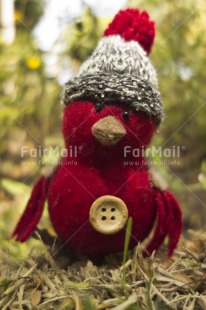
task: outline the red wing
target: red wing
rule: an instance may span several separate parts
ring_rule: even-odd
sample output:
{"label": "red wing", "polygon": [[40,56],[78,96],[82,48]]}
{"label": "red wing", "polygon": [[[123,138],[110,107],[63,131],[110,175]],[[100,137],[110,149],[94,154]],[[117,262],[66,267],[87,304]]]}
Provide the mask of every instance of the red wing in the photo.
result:
{"label": "red wing", "polygon": [[47,197],[47,192],[48,188],[49,180],[42,176],[35,184],[30,197],[23,214],[20,219],[15,229],[12,234],[12,237],[14,237],[19,241],[23,242],[32,234],[36,227],[41,217],[43,211],[44,205],[44,203]]}
{"label": "red wing", "polygon": [[155,188],[155,193],[157,208],[157,222],[154,234],[152,239],[147,247],[144,252],[144,256],[148,256],[152,254],[153,251],[158,249],[163,242],[166,236],[169,236],[169,241],[168,256],[172,255],[174,250],[176,247],[181,233],[182,227],[182,217],[180,208],[176,199],[173,194],[168,191],[164,191],[162,192]]}
{"label": "red wing", "polygon": [[169,214],[169,220],[168,231],[169,241],[168,256],[171,256],[173,253],[175,248],[176,248],[182,229],[182,214],[178,203],[176,199],[172,193],[168,191],[164,191],[166,192],[163,192],[165,204],[168,206]]}

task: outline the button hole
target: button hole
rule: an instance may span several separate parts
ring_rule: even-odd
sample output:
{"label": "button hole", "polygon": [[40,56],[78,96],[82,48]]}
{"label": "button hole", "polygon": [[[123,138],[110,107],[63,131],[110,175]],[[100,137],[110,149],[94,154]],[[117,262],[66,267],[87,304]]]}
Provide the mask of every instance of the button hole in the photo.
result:
{"label": "button hole", "polygon": [[113,216],[112,215],[111,220],[115,220],[115,216]]}
{"label": "button hole", "polygon": [[111,212],[115,212],[116,210],[117,209],[113,207],[112,209],[111,207]]}
{"label": "button hole", "polygon": [[104,212],[106,211],[106,208],[102,208],[101,211]]}
{"label": "button hole", "polygon": [[101,220],[102,219],[104,222],[106,220],[106,216],[102,216]]}

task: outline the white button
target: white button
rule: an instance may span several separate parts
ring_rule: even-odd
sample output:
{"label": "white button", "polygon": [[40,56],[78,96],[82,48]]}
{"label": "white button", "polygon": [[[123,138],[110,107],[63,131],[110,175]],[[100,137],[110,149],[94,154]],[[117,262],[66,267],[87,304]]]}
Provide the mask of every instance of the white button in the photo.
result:
{"label": "white button", "polygon": [[128,217],[128,210],[123,200],[114,196],[109,195],[105,195],[95,200],[90,209],[90,215],[89,213],[90,222],[93,228],[97,231],[104,234],[113,234],[119,232],[125,225],[127,221]]}

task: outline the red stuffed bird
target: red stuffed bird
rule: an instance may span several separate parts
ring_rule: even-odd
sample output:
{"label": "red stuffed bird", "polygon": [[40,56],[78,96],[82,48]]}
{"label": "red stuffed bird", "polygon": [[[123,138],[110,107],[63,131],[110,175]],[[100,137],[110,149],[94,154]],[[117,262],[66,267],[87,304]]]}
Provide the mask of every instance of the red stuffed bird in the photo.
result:
{"label": "red stuffed bird", "polygon": [[[172,255],[178,241],[181,232],[182,222],[181,212],[178,204],[172,193],[164,188],[158,178],[153,176],[149,169],[143,153],[149,143],[163,116],[161,100],[157,84],[156,72],[148,57],[155,35],[155,26],[146,12],[140,12],[136,9],[127,9],[118,13],[106,30],[103,37],[89,59],[81,66],[79,75],[66,84],[63,94],[65,106],[62,129],[66,148],[68,152],[67,156],[63,158],[60,164],[50,176],[42,176],[35,185],[25,210],[13,233],[14,237],[21,242],[25,241],[34,231],[41,217],[45,201],[48,200],[49,212],[53,226],[58,236],[68,247],[72,252],[96,257],[110,253],[122,251],[124,247],[125,231],[126,224],[129,217],[133,218],[130,246],[132,248],[145,239],[153,229],[153,236],[145,250],[145,255],[149,255],[163,243],[165,237],[169,236],[168,256]],[[140,150],[138,158],[133,156],[133,150]],[[76,164],[70,164],[73,159]]]}

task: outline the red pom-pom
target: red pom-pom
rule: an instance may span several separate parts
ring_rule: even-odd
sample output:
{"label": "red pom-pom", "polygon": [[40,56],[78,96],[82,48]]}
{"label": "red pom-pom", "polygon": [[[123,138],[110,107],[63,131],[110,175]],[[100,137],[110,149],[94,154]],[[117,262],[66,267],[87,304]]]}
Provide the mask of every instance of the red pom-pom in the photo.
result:
{"label": "red pom-pom", "polygon": [[148,54],[150,53],[153,43],[155,35],[155,23],[149,19],[149,15],[144,11],[140,13],[138,9],[130,8],[125,10],[120,10],[118,14],[114,18],[105,31],[103,36],[119,35],[127,41],[131,41],[132,40],[137,41]]}

